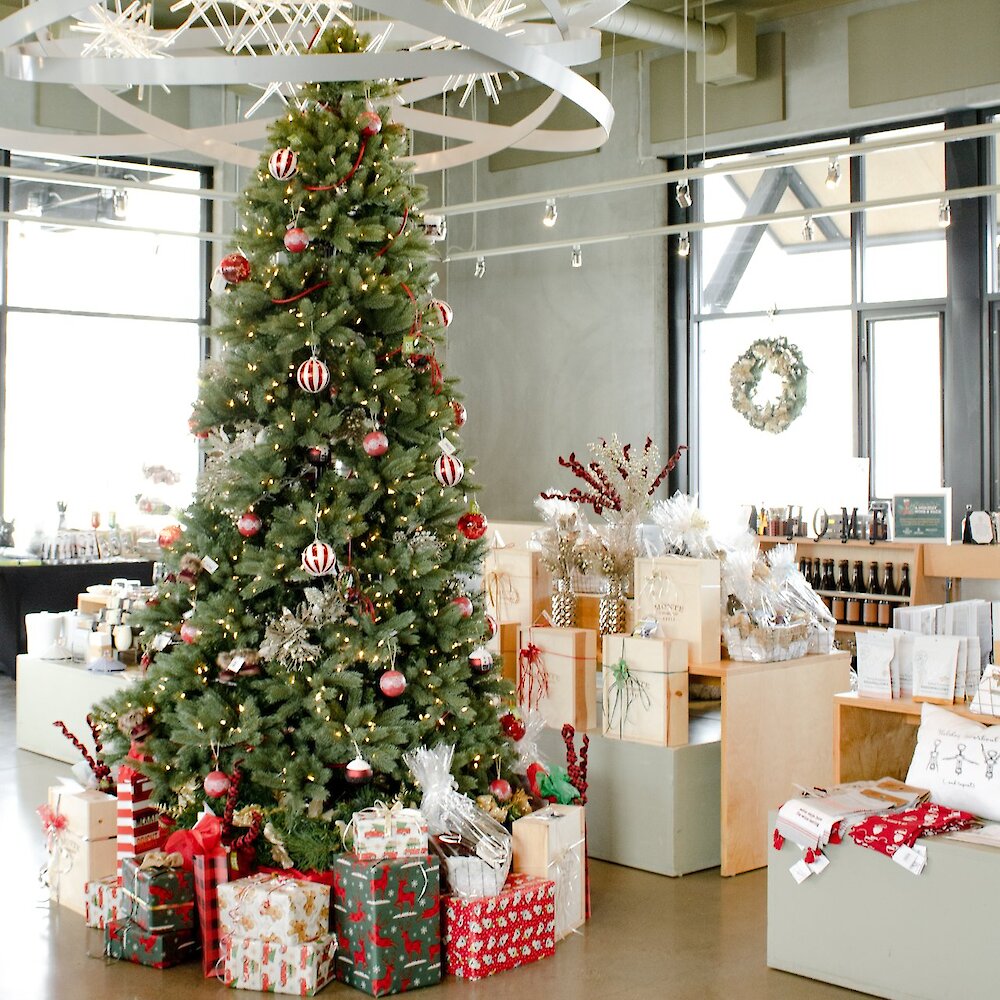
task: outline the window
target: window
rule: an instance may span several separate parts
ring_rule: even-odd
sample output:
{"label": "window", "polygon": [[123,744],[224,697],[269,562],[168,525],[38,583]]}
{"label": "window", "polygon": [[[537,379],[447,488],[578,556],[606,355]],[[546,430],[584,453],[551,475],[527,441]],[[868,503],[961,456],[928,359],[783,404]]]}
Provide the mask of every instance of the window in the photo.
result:
{"label": "window", "polygon": [[[57,501],[67,505],[67,525],[87,528],[95,511],[105,526],[113,514],[121,525],[151,524],[148,500],[175,507],[188,504],[198,470],[198,448],[186,425],[196,393],[202,325],[206,320],[205,263],[198,233],[203,229],[204,203],[197,193],[206,181],[201,170],[12,153],[7,195],[15,219],[6,224],[6,297],[2,317],[4,327],[3,490],[4,517],[15,519],[17,546],[26,547],[37,529],[50,534],[58,523]],[[191,195],[149,189],[156,186],[192,191]]]}

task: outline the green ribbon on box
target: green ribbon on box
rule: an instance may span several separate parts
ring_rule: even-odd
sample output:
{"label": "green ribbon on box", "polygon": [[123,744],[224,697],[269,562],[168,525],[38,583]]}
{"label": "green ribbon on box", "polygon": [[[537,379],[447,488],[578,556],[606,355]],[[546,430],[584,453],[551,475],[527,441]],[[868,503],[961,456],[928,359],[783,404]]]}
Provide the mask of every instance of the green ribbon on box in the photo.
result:
{"label": "green ribbon on box", "polygon": [[645,711],[649,709],[652,704],[647,685],[636,677],[630,669],[624,654],[624,643],[623,641],[621,658],[615,663],[604,668],[611,670],[613,702],[609,705],[605,704],[605,731],[608,731],[615,721],[616,715],[618,720],[619,737],[623,738],[624,728],[630,709],[637,699]]}

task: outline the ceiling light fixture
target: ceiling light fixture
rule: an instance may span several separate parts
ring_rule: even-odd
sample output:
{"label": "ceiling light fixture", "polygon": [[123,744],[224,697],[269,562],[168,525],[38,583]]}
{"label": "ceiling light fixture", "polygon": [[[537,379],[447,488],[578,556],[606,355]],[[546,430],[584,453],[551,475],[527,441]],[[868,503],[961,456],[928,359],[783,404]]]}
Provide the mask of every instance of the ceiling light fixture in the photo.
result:
{"label": "ceiling light fixture", "polygon": [[572,247],[571,264],[572,268],[581,268],[583,263],[582,256],[582,250],[581,245],[577,244]]}
{"label": "ceiling light fixture", "polygon": [[546,227],[551,228],[555,226],[558,216],[557,206],[555,198],[548,198],[546,203],[542,221]]}
{"label": "ceiling light fixture", "polygon": [[813,241],[815,235],[815,231],[812,218],[811,216],[807,216],[804,223],[802,231],[802,237],[804,241],[809,242]]}
{"label": "ceiling light fixture", "polygon": [[835,156],[831,158],[829,162],[825,184],[828,189],[833,190],[839,186],[841,178],[841,168],[839,158]]}
{"label": "ceiling light fixture", "polygon": [[479,278],[483,278],[486,273],[486,261],[484,256],[479,256],[476,261],[474,273],[474,277]]}
{"label": "ceiling light fixture", "polygon": [[946,199],[942,199],[939,203],[938,212],[938,225],[942,228],[947,228],[952,224],[950,201]]}
{"label": "ceiling light fixture", "polygon": [[677,252],[680,257],[685,258],[689,257],[691,250],[691,245],[690,238],[687,232],[681,234],[678,244]]}
{"label": "ceiling light fixture", "polygon": [[678,182],[676,187],[675,198],[678,205],[681,209],[691,208],[692,202],[688,181],[686,179]]}

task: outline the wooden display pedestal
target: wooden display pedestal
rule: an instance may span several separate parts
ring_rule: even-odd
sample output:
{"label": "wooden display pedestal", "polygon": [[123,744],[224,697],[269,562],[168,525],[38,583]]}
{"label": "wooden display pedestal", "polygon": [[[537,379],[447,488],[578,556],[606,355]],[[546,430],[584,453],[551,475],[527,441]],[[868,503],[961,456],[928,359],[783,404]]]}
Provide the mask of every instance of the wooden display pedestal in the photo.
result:
{"label": "wooden display pedestal", "polygon": [[80,754],[52,723],[60,719],[93,752],[93,745],[86,717],[94,704],[132,682],[136,672],[99,673],[88,671],[84,664],[71,661],[49,661],[21,654],[17,659],[16,709],[16,744],[18,748],[72,764],[81,761]]}
{"label": "wooden display pedestal", "polygon": [[823,848],[831,863],[824,872],[797,885],[788,870],[802,853],[787,843],[781,852],[769,847],[767,966],[891,1000],[993,1000],[997,995],[994,925],[987,902],[1000,893],[1000,851],[941,837],[920,840],[928,849],[928,862],[922,874],[916,877],[879,853],[848,843]]}

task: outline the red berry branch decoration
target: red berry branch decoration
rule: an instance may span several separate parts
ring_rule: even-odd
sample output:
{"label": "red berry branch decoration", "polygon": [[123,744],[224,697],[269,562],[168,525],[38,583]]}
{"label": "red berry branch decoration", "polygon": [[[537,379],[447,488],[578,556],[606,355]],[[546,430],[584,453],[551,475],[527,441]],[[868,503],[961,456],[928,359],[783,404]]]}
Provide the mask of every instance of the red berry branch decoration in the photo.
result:
{"label": "red berry branch decoration", "polygon": [[567,775],[571,784],[577,789],[580,795],[580,805],[587,805],[587,779],[589,744],[589,736],[584,732],[578,758],[575,744],[575,729],[572,725],[567,723],[562,727],[561,734],[566,747]]}
{"label": "red berry branch decoration", "polygon": [[[100,789],[105,790],[113,787],[110,767],[104,763],[96,760],[89,752],[86,746],[72,733],[62,721],[54,721],[53,726],[58,728],[80,753],[96,778]],[[87,721],[95,740],[95,745],[99,754],[102,749],[102,745],[98,738],[97,728],[88,714]]]}
{"label": "red berry branch decoration", "polygon": [[239,766],[244,761],[240,759],[233,763],[222,822],[222,840],[227,843],[231,835],[242,773]]}

